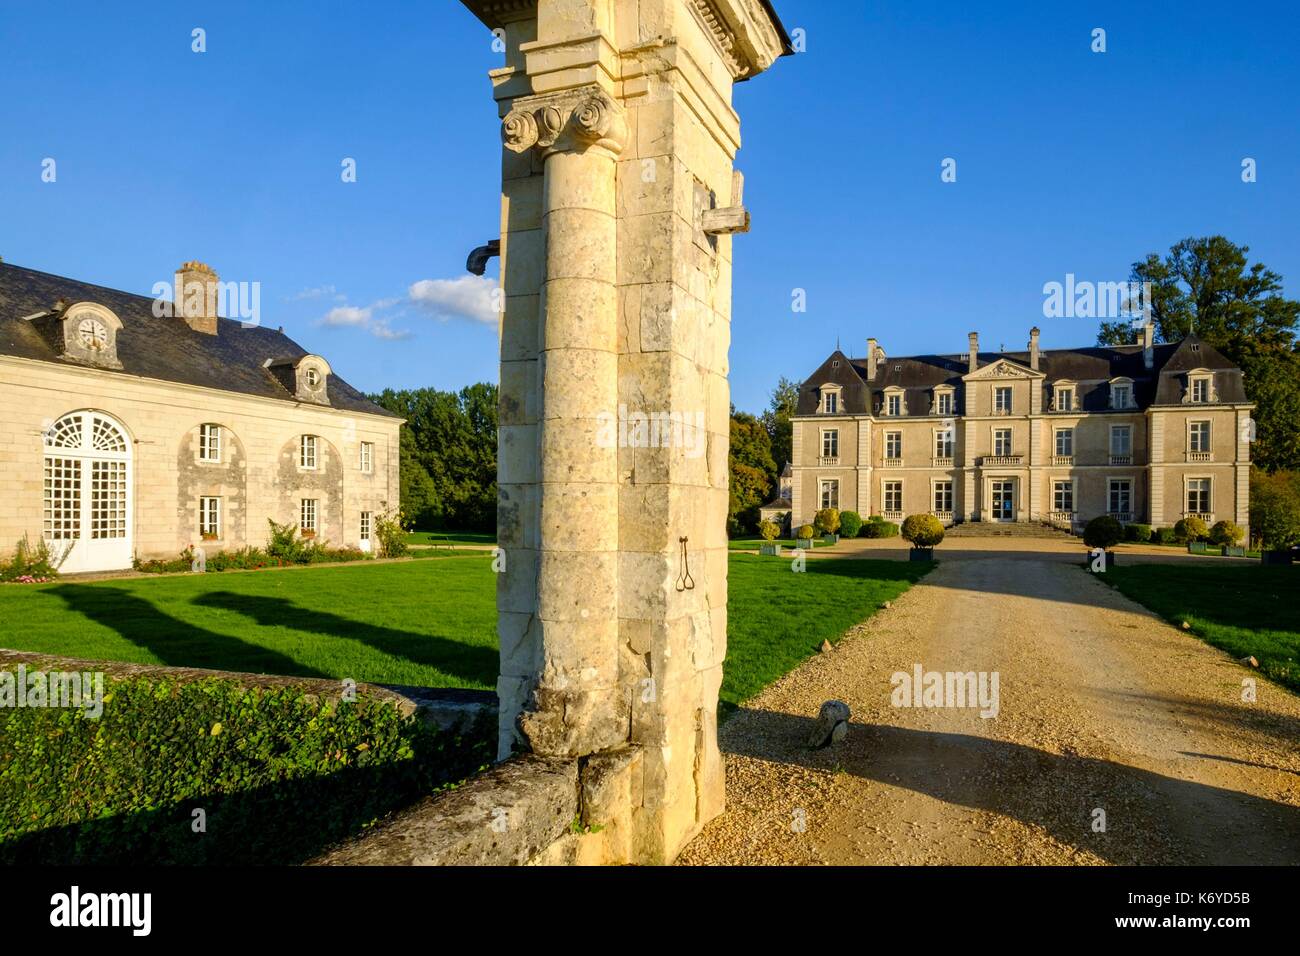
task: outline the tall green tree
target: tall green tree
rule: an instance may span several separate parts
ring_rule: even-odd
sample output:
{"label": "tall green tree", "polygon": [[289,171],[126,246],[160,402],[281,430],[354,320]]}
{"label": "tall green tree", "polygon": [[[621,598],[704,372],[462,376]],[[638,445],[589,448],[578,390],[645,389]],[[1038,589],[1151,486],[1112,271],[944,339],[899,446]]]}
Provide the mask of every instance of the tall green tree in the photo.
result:
{"label": "tall green tree", "polygon": [[761,418],[764,427],[768,433],[771,445],[771,454],[779,473],[786,463],[793,461],[791,417],[795,414],[798,397],[799,384],[782,376],[772,391],[768,409],[763,412]]}
{"label": "tall green tree", "polygon": [[420,528],[492,530],[495,526],[496,502],[497,386],[481,382],[456,392],[427,388],[408,390],[388,390],[370,397],[381,406],[407,419],[401,442],[403,510]]}
{"label": "tall green tree", "polygon": [[730,468],[728,530],[732,535],[751,532],[756,529],[759,517],[759,508],[768,501],[775,481],[776,467],[771,451],[771,441],[761,421],[750,413],[736,412],[733,406],[731,413],[729,463]]}
{"label": "tall green tree", "polygon": [[[1164,258],[1154,252],[1132,265],[1131,280],[1150,284],[1152,313],[1158,341],[1174,342],[1193,332],[1243,369],[1248,397],[1255,402],[1256,440],[1252,448],[1252,460],[1263,469],[1300,468],[1300,355],[1297,351],[1297,331],[1300,324],[1300,302],[1283,296],[1282,277],[1259,262],[1248,263],[1249,248],[1219,236],[1189,237],[1175,244]],[[1101,345],[1130,343],[1133,339],[1132,325],[1126,322],[1103,322],[1097,339]]]}

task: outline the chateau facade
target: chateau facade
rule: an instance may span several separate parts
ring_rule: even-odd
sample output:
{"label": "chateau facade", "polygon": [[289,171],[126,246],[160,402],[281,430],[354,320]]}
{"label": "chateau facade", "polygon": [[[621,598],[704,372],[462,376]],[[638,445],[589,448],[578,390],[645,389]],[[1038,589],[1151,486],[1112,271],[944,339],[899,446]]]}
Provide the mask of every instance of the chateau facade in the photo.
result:
{"label": "chateau facade", "polygon": [[0,554],[9,554],[25,534],[32,543],[43,537],[57,554],[65,552],[64,573],[130,568],[134,558],[174,557],[190,545],[211,552],[267,543],[269,519],[298,526],[321,542],[370,550],[376,515],[398,507],[399,418],[374,404],[334,374],[324,357],[308,354],[281,331],[217,316],[218,276],[201,263],[186,263],[176,274],[174,304],[0,263]]}
{"label": "chateau facade", "polygon": [[1193,335],[1177,343],[1155,344],[1153,327],[1147,324],[1134,345],[1041,351],[1038,328],[1031,329],[1027,352],[980,353],[977,333],[971,333],[965,354],[889,358],[876,339],[867,339],[867,357],[853,360],[836,350],[801,387],[793,427],[793,463],[790,499],[793,524],[810,523],[818,508],[833,507],[897,521],[913,513],[932,513],[946,524],[972,521],[1044,522],[1078,531],[1093,517],[1109,513],[1122,521],[1166,526],[1193,514],[1210,524],[1226,518],[1247,529],[1249,455],[1253,424],[1241,370]]}

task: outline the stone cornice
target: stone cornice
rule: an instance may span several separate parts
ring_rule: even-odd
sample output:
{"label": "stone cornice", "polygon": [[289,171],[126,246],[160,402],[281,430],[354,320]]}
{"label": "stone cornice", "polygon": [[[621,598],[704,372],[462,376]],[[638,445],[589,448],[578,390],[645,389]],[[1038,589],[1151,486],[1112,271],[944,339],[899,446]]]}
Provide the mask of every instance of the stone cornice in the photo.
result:
{"label": "stone cornice", "polygon": [[465,6],[482,22],[490,29],[495,29],[503,26],[507,23],[537,18],[537,0],[463,0]]}
{"label": "stone cornice", "polygon": [[715,46],[737,80],[747,78],[769,68],[775,60],[789,51],[782,29],[768,7],[759,0],[684,0]]}

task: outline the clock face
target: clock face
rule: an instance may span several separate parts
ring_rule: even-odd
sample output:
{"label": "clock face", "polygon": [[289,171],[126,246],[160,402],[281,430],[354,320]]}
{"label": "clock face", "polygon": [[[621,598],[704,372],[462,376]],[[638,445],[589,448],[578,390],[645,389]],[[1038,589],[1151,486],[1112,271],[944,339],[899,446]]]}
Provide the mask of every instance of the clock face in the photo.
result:
{"label": "clock face", "polygon": [[85,347],[94,350],[103,350],[107,344],[107,328],[102,322],[92,318],[85,318],[78,324],[78,333],[80,340]]}

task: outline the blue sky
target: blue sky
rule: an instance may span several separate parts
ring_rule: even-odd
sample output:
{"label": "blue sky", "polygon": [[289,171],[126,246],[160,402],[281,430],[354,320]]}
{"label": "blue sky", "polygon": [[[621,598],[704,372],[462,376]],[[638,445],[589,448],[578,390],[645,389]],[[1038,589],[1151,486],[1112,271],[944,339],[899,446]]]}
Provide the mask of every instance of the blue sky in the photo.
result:
{"label": "blue sky", "polygon": [[[754,232],[737,238],[731,368],[736,406],[757,412],[780,374],[802,380],[839,342],[855,356],[873,334],[890,354],[963,350],[967,331],[979,329],[984,348],[1020,349],[1036,323],[1048,348],[1092,343],[1095,320],[1043,317],[1043,284],[1072,274],[1091,281],[1124,281],[1130,262],[1190,234],[1224,233],[1285,276],[1288,295],[1300,296],[1300,17],[1285,3],[863,3],[775,0],[788,28],[805,30],[807,50],[736,90],[745,143],[739,156]],[[183,260],[201,258],[227,279],[262,283],[262,322],[280,326],[360,388],[463,385],[496,378],[496,326],[474,318],[482,298],[463,278],[467,250],[495,235],[498,222],[498,124],[485,72],[501,63],[487,31],[456,2],[19,4],[3,0],[0,22],[0,255],[10,262],[146,294]],[[1244,157],[1257,160],[1258,182],[1240,181]],[[207,53],[191,52],[193,28],[207,30]],[[1091,31],[1105,28],[1107,52],[1091,53]],[[941,183],[941,162],[957,161],[957,182]],[[357,182],[341,182],[341,162],[356,159]],[[46,157],[56,159],[57,181],[40,181]],[[807,292],[807,312],[790,309],[796,287]]]}

